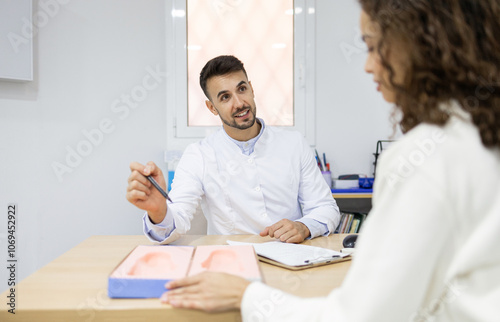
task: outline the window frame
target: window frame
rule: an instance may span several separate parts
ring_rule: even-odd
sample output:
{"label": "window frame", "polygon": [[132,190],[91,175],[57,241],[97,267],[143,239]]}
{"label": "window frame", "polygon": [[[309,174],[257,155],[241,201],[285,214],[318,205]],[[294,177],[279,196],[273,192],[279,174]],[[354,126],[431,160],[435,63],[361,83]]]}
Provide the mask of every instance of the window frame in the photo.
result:
{"label": "window frame", "polygon": [[[187,63],[187,23],[186,0],[169,0],[166,6],[166,61],[167,79],[166,83],[167,107],[173,109],[175,113],[166,113],[173,118],[173,139],[202,138],[220,128],[220,126],[188,126]],[[293,109],[294,117],[294,126],[279,126],[286,129],[297,130],[303,134],[311,145],[315,145],[315,79],[314,75],[315,65],[315,0],[294,0],[294,105]]]}

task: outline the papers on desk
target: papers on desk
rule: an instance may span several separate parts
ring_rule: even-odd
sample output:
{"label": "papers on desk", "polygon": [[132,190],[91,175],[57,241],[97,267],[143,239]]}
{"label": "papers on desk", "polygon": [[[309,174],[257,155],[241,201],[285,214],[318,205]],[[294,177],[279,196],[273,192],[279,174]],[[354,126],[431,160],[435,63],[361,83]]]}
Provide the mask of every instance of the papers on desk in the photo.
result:
{"label": "papers on desk", "polygon": [[262,243],[249,243],[227,240],[228,245],[252,245],[260,260],[268,263],[293,270],[297,270],[324,265],[350,260],[352,258],[347,254],[341,253],[336,251],[324,248],[312,246],[296,244],[285,243],[278,241],[274,241]]}

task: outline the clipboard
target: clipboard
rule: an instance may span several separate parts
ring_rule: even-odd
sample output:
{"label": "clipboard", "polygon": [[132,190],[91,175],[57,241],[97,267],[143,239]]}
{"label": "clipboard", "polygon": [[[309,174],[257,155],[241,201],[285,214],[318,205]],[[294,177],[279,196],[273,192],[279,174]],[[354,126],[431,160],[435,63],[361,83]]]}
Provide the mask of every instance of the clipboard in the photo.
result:
{"label": "clipboard", "polygon": [[259,258],[260,261],[291,270],[301,270],[326,265],[347,261],[352,259],[351,254],[342,253],[329,249],[314,246],[286,243],[275,241],[260,243],[246,243],[227,240],[228,245],[252,245]]}

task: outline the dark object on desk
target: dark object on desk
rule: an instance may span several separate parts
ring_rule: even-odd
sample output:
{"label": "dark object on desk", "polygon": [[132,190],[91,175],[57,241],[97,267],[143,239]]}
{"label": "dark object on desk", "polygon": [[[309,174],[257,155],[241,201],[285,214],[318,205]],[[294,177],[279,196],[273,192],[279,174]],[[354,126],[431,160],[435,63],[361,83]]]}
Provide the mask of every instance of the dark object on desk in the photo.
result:
{"label": "dark object on desk", "polygon": [[[359,178],[358,183],[359,181],[359,187],[362,189],[371,189],[373,188],[374,178],[370,178],[367,177],[363,178]],[[372,192],[371,190],[370,192]]]}
{"label": "dark object on desk", "polygon": [[359,175],[357,174],[348,174],[344,175],[339,175],[338,180],[359,180]]}
{"label": "dark object on desk", "polygon": [[343,239],[343,247],[346,248],[354,248],[356,244],[356,242],[358,235],[356,234],[352,234],[347,236]]}

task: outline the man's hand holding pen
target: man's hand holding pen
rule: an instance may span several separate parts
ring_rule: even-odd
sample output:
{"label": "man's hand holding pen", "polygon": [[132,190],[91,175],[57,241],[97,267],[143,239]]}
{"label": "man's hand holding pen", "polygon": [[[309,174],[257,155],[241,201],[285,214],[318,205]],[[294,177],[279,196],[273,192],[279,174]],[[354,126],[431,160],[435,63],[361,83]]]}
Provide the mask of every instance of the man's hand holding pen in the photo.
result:
{"label": "man's hand holding pen", "polygon": [[[139,208],[147,211],[149,217],[152,223],[157,224],[162,222],[166,216],[167,208],[167,204],[166,199],[172,202],[166,192],[166,183],[161,169],[152,162],[143,165],[137,162],[131,162],[130,167],[131,173],[128,179],[128,184],[126,196],[127,200]],[[264,230],[260,232],[260,236],[269,236],[288,243],[300,243],[310,236],[310,232],[307,226],[300,222],[283,219],[274,224],[264,228]]]}
{"label": "man's hand holding pen", "polygon": [[147,211],[151,221],[156,224],[162,222],[165,217],[167,210],[167,205],[165,198],[159,190],[153,185],[151,181],[147,179],[147,176],[151,176],[159,185],[164,190],[166,190],[166,183],[161,169],[152,162],[148,162],[145,166],[137,162],[131,162],[130,167],[131,173],[128,179],[128,183],[126,196],[127,200],[139,208]]}

